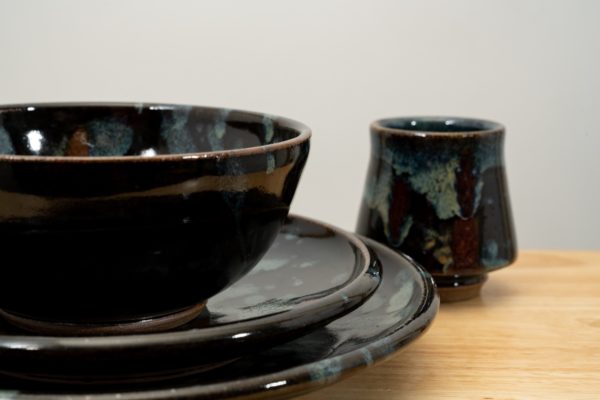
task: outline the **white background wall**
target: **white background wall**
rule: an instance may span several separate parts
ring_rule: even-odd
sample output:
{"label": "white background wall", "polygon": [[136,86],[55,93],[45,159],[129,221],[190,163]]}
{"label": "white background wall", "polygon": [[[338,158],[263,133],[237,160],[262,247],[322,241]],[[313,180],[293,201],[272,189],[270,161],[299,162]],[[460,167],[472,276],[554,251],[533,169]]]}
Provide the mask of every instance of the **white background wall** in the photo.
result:
{"label": "white background wall", "polygon": [[480,117],[504,122],[508,129],[506,157],[517,232],[521,248],[600,248],[600,1],[510,0],[397,1],[261,0],[246,1],[0,0],[0,103],[83,100],[176,102],[247,109],[284,115],[307,123],[315,131],[311,155],[292,210],[353,230],[368,160],[368,124],[376,118],[397,115],[432,114]]}

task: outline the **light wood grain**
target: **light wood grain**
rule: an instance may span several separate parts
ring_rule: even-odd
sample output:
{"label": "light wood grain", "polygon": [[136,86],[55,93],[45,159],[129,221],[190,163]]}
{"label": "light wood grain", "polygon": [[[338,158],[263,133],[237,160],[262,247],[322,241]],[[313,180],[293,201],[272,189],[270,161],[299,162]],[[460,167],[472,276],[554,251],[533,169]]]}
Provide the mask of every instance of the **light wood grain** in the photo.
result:
{"label": "light wood grain", "polygon": [[517,264],[491,274],[480,298],[460,303],[442,304],[438,316],[429,331],[417,342],[388,361],[358,373],[333,386],[303,397],[302,400],[369,399],[419,400],[440,399],[494,400],[525,399],[600,399],[600,252],[569,252],[528,251],[520,253]]}

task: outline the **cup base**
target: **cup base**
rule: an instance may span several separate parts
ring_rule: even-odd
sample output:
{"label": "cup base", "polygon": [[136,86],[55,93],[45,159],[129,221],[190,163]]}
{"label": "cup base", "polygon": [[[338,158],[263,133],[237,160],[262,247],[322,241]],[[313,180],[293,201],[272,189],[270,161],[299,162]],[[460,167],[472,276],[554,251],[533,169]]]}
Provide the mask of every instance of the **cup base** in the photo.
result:
{"label": "cup base", "polygon": [[487,278],[487,273],[473,277],[438,277],[434,276],[441,302],[454,302],[468,300],[479,296],[481,289]]}
{"label": "cup base", "polygon": [[169,314],[144,319],[136,321],[96,324],[55,322],[38,320],[18,315],[13,314],[4,310],[0,309],[0,316],[9,323],[17,328],[37,334],[63,336],[85,336],[108,335],[137,334],[160,332],[172,329],[191,321],[201,314],[205,308],[206,300],[189,308]]}

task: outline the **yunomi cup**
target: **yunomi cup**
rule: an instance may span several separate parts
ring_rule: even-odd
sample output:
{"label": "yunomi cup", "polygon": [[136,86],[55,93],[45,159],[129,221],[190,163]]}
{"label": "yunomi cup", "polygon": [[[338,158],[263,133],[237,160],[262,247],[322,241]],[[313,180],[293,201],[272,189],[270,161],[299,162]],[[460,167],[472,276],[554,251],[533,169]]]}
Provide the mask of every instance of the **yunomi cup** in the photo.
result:
{"label": "yunomi cup", "polygon": [[0,314],[17,326],[44,334],[78,334],[130,333],[170,329],[199,315],[206,300],[230,285],[252,269],[271,245],[285,219],[309,151],[310,130],[298,122],[258,113],[193,106],[156,104],[88,104],[83,103],[0,106],[0,240],[3,250],[1,266]]}
{"label": "yunomi cup", "polygon": [[357,232],[381,242],[398,251],[410,255],[434,276],[442,301],[463,300],[477,296],[489,272],[513,263],[516,253],[516,246],[506,180],[503,153],[504,127],[498,123],[475,119],[435,117],[406,117],[378,120],[371,125],[371,158],[357,226]]}

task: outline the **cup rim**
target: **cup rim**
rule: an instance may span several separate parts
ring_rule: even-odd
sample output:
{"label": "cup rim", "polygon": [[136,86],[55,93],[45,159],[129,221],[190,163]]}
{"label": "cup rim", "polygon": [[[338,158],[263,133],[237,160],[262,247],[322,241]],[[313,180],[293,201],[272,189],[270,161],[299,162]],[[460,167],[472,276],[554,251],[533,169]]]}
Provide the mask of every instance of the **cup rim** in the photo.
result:
{"label": "cup rim", "polygon": [[169,103],[137,102],[39,102],[34,103],[24,103],[0,105],[0,117],[3,112],[18,111],[32,111],[38,108],[57,108],[61,107],[84,108],[140,108],[156,110],[171,110],[189,108],[217,111],[222,110],[239,113],[243,115],[266,118],[277,122],[281,125],[298,133],[298,135],[282,141],[259,146],[254,146],[235,149],[184,153],[162,154],[149,157],[140,155],[114,156],[51,156],[0,154],[0,161],[19,162],[36,162],[89,163],[124,162],[128,163],[178,161],[190,161],[204,159],[219,159],[248,156],[267,153],[296,146],[309,140],[312,135],[311,129],[306,125],[298,121],[284,117],[260,112],[209,106]]}
{"label": "cup rim", "polygon": [[[502,134],[505,129],[504,125],[494,121],[482,119],[466,117],[446,116],[403,116],[399,117],[391,117],[378,119],[371,123],[370,127],[373,134],[382,134],[394,136],[419,137],[459,138],[488,136]],[[450,130],[446,131],[426,129],[420,130],[394,126],[391,124],[409,124],[415,126],[420,122],[435,123],[443,123],[447,126],[463,124],[467,128],[460,130]]]}

